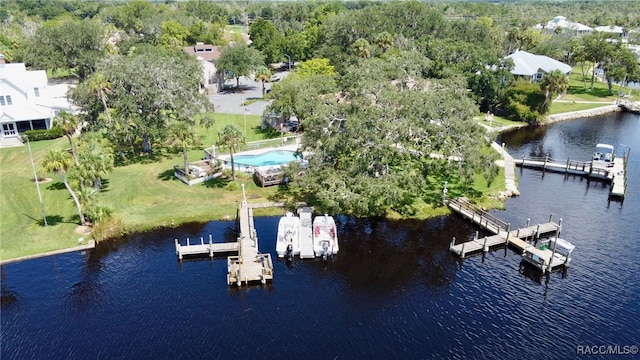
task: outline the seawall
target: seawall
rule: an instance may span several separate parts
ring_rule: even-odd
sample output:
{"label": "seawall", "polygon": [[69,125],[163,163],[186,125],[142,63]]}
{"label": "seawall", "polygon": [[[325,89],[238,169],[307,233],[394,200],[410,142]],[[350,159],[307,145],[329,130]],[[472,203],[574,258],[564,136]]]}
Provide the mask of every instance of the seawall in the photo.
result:
{"label": "seawall", "polygon": [[585,110],[563,113],[556,114],[545,117],[540,123],[540,125],[544,125],[553,123],[561,121],[571,120],[580,118],[584,118],[597,116],[613,112],[623,111],[618,105],[608,105],[601,107]]}

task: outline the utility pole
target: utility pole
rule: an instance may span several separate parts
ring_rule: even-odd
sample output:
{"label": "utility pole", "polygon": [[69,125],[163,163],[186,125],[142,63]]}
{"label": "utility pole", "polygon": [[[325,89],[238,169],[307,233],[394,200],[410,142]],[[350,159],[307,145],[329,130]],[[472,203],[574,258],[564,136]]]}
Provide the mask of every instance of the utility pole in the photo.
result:
{"label": "utility pole", "polygon": [[39,186],[39,182],[33,158],[29,140],[27,135],[26,137],[29,153],[32,166],[34,175],[34,178],[41,207],[42,214],[45,227],[48,226],[46,217],[45,210]]}

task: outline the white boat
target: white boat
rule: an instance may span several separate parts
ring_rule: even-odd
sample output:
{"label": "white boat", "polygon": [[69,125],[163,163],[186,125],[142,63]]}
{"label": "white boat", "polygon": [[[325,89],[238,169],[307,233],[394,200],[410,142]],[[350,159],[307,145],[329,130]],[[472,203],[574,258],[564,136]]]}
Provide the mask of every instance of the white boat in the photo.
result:
{"label": "white boat", "polygon": [[279,220],[276,244],[276,251],[279,258],[283,258],[286,256],[295,256],[300,254],[300,219],[291,212],[286,212],[284,216]]}
{"label": "white boat", "polygon": [[575,247],[574,245],[563,239],[553,237],[542,241],[541,240],[540,247],[530,246],[524,249],[522,255],[523,260],[539,269],[544,273],[552,270],[561,266],[569,267],[571,259],[571,254]]}
{"label": "white boat", "polygon": [[615,157],[615,153],[613,145],[599,143],[601,144],[596,144],[596,149],[593,156],[593,163],[594,167],[610,167],[614,165],[613,161]]}
{"label": "white boat", "polygon": [[313,222],[313,248],[316,257],[321,257],[325,260],[329,257],[337,254],[339,250],[336,224],[334,218],[325,214],[325,215],[316,217]]}

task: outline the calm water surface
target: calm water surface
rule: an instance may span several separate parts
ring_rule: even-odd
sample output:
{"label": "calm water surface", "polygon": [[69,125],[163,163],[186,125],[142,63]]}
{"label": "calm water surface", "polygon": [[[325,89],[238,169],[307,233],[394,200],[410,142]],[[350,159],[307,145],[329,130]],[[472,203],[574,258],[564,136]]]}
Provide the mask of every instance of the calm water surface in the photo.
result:
{"label": "calm water surface", "polygon": [[[340,257],[326,266],[316,261],[297,261],[293,269],[276,261],[273,285],[237,289],[226,286],[226,260],[177,262],[172,239],[213,235],[219,241],[233,241],[235,223],[219,221],[138,235],[104,245],[86,254],[74,253],[2,266],[1,359],[171,359],[290,358],[330,359],[393,358],[563,359],[579,357],[575,347],[597,345],[640,346],[640,279],[640,224],[640,117],[633,115],[613,115],[600,118],[560,123],[545,128],[520,130],[500,137],[512,155],[548,153],[555,158],[589,159],[596,143],[602,142],[632,148],[626,201],[608,202],[608,185],[573,176],[518,169],[520,196],[506,201],[507,210],[494,213],[516,226],[546,221],[550,213],[564,221],[563,236],[577,246],[569,272],[542,276],[527,268],[521,268],[519,255],[507,249],[460,261],[449,254],[448,245],[453,235],[460,239],[472,236],[475,229],[455,215],[426,221],[356,220],[339,216]],[[262,252],[274,253],[278,217],[260,217],[255,219]]]}

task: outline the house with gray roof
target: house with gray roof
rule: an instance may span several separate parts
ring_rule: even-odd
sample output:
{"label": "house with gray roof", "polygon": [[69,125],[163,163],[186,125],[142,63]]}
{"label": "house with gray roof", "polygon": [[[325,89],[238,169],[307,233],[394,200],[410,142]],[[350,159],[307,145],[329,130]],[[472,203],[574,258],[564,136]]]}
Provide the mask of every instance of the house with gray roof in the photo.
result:
{"label": "house with gray roof", "polygon": [[555,70],[559,70],[568,77],[572,70],[571,66],[549,57],[542,55],[538,55],[523,51],[517,51],[510,55],[506,56],[506,59],[511,59],[515,65],[511,72],[514,76],[527,78],[531,82],[539,81],[545,74]]}

